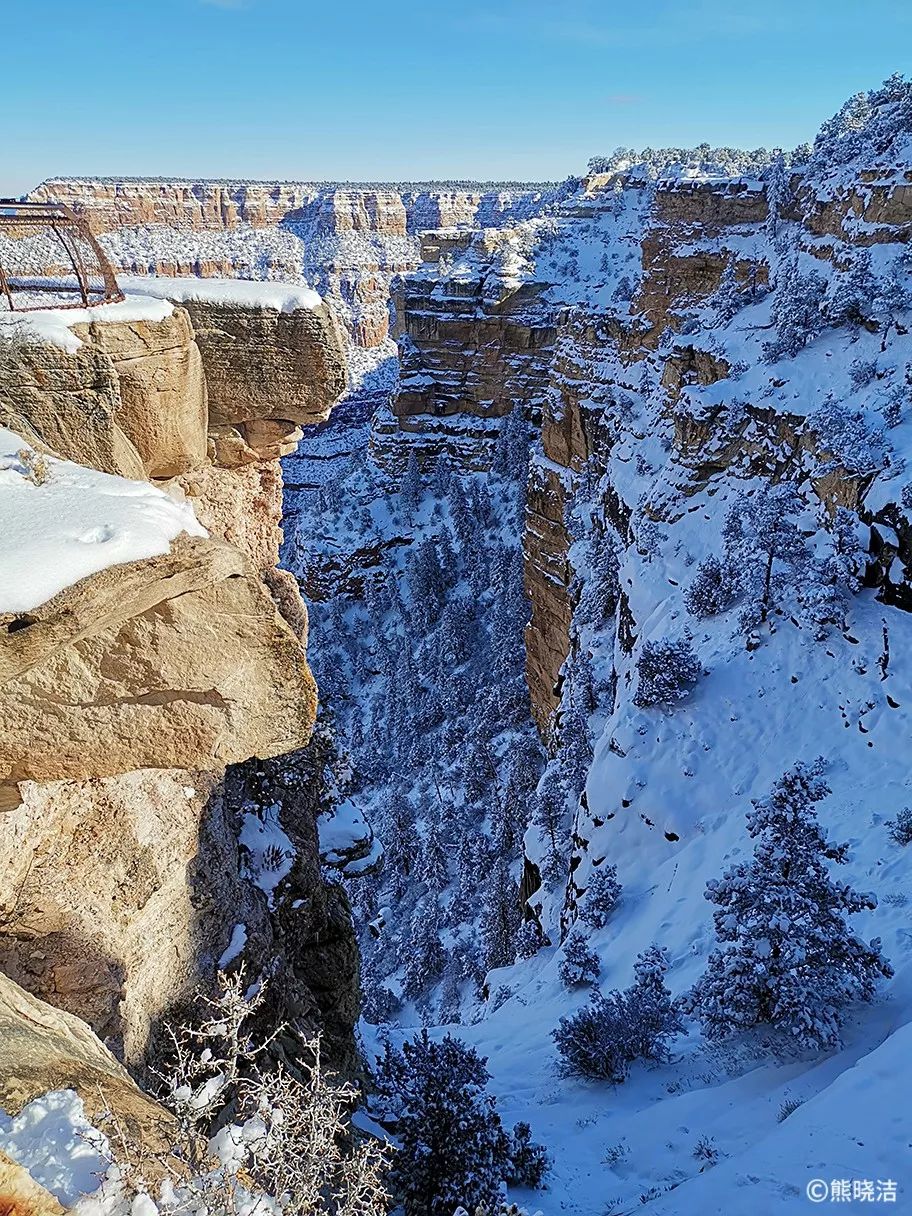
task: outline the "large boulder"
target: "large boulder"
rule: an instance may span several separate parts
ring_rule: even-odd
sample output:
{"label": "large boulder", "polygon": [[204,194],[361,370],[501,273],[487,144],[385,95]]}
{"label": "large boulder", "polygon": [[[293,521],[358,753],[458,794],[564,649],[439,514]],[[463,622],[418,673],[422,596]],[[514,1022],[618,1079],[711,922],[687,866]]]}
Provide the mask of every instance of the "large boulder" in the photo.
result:
{"label": "large boulder", "polygon": [[218,768],[254,755],[273,756],[304,745],[309,737],[316,710],[316,691],[300,639],[281,615],[254,567],[238,550],[219,542],[183,535],[160,557],[113,566],[75,584],[28,614],[0,616],[0,783],[104,777],[140,768]]}
{"label": "large boulder", "polygon": [[32,1100],[50,1091],[73,1089],[82,1099],[89,1118],[107,1109],[115,1115],[128,1136],[153,1151],[166,1151],[174,1142],[175,1123],[172,1116],[140,1090],[130,1076],[83,1022],[25,992],[0,972],[0,1108],[14,1116]]}
{"label": "large boulder", "polygon": [[136,478],[169,478],[204,463],[207,457],[207,425],[206,386],[199,353],[186,312],[162,302],[158,319],[130,319],[129,307],[123,306],[123,317],[71,325],[69,345],[29,339],[28,333],[14,341],[6,340],[0,353],[0,424],[58,455],[98,470]]}

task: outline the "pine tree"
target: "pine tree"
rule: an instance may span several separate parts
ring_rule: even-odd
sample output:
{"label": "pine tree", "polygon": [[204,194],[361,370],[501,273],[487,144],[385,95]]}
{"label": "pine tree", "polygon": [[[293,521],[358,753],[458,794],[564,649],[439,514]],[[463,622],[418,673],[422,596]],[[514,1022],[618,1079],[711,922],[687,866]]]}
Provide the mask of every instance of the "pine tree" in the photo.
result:
{"label": "pine tree", "polygon": [[693,649],[690,637],[677,640],[665,638],[643,642],[637,661],[638,684],[634,704],[646,708],[656,706],[669,708],[687,697],[694,687],[702,674],[702,665]]}
{"label": "pine tree", "polygon": [[411,554],[408,562],[407,577],[411,598],[411,614],[419,628],[425,630],[430,628],[438,619],[446,601],[447,579],[442,568],[439,554],[433,538],[427,537],[420,541]]}
{"label": "pine tree", "polygon": [[378,1099],[384,1106],[379,1116],[393,1128],[401,1147],[394,1160],[392,1182],[408,1216],[451,1216],[460,1206],[471,1212],[480,1207],[495,1211],[503,1192],[502,1180],[511,1173],[511,1145],[486,1087],[490,1077],[483,1060],[475,1051],[450,1035],[434,1043],[425,1030],[420,1037],[404,1043],[400,1052],[387,1044],[376,1073]]}
{"label": "pine tree", "polygon": [[583,900],[579,918],[593,929],[601,929],[606,925],[620,898],[622,887],[617,878],[617,870],[615,866],[604,864],[593,872],[583,896]]}
{"label": "pine tree", "polygon": [[863,248],[855,251],[849,269],[837,275],[827,304],[828,317],[835,323],[843,322],[862,324],[868,321],[876,310],[875,303],[878,293],[878,286],[873,274],[870,251]]}
{"label": "pine tree", "polygon": [[736,574],[727,561],[710,555],[698,564],[695,577],[684,592],[683,597],[686,609],[695,617],[702,618],[713,616],[725,611],[733,605],[739,596],[739,587]]}
{"label": "pine tree", "polygon": [[440,836],[438,827],[435,823],[428,831],[423,842],[418,867],[418,876],[431,893],[438,893],[445,889],[449,882],[448,863],[448,855]]}
{"label": "pine tree", "polygon": [[718,289],[713,300],[718,323],[725,324],[731,320],[741,309],[744,303],[744,297],[736,273],[736,262],[735,255],[731,254],[728,259],[722,273]]}
{"label": "pine tree", "polygon": [[799,256],[796,245],[782,258],[776,277],[771,310],[771,321],[776,331],[776,338],[763,346],[764,356],[769,363],[783,357],[793,357],[816,336],[821,327],[821,310],[826,288],[825,280],[815,272],[802,272],[799,267]]}
{"label": "pine tree", "polygon": [[767,238],[771,243],[777,238],[782,210],[788,199],[789,176],[781,150],[775,157],[770,166],[766,180],[767,213],[765,227]]}
{"label": "pine tree", "polygon": [[432,983],[439,979],[445,971],[447,963],[447,954],[440,940],[441,922],[439,910],[435,896],[423,901],[415,910],[409,922],[408,931],[403,940],[400,952],[403,964],[402,988],[403,996],[408,1000],[414,1000]]}
{"label": "pine tree", "polygon": [[795,521],[804,507],[794,487],[786,483],[778,485],[765,484],[752,495],[742,497],[731,509],[724,523],[722,532],[728,569],[737,571],[741,591],[750,599],[742,616],[742,624],[746,626],[765,621],[782,594],[800,581],[800,574],[808,559],[808,549]]}
{"label": "pine tree", "polygon": [[521,924],[521,912],[517,884],[510,874],[506,859],[498,857],[493,866],[485,889],[482,916],[482,934],[486,971],[511,964],[515,956],[515,940]]}
{"label": "pine tree", "polygon": [[407,518],[412,519],[417,509],[421,494],[421,477],[416,453],[413,448],[409,454],[406,469],[400,485],[400,501]]}
{"label": "pine tree", "polygon": [[846,917],[877,906],[874,895],[859,893],[831,878],[826,862],[845,863],[847,846],[833,846],[824,836],[817,820],[816,806],[830,791],[821,776],[822,762],[796,765],[782,776],[766,798],[754,801],[747,817],[749,835],[757,841],[752,859],[738,864],[707,885],[706,898],[717,906],[713,921],[719,946],[710,956],[705,973],[690,995],[688,1006],[699,1015],[708,1037],[721,1038],[765,1023],[783,1031],[804,1047],[822,1048],[837,1044],[843,1012],[850,1001],[872,999],[877,977],[893,975],[893,969],[881,954],[879,940],[866,943],[851,933]]}
{"label": "pine tree", "polygon": [[582,933],[573,931],[565,941],[563,957],[558,968],[559,976],[565,987],[571,988],[584,984],[593,983],[599,978],[600,966],[598,955],[591,949]]}
{"label": "pine tree", "polygon": [[445,453],[439,456],[435,462],[430,481],[430,491],[436,499],[443,500],[447,499],[451,490],[453,479],[453,471],[449,460]]}
{"label": "pine tree", "polygon": [[504,476],[514,475],[525,466],[528,456],[530,439],[528,426],[525,420],[521,406],[515,406],[502,422],[495,445],[492,467],[492,472]]}

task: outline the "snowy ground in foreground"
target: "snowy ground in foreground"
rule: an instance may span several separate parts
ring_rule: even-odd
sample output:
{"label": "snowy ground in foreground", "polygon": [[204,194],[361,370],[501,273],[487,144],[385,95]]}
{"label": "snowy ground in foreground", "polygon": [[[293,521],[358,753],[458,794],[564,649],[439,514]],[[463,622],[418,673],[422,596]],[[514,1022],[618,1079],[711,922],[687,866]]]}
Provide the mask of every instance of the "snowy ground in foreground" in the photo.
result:
{"label": "snowy ground in foreground", "polygon": [[189,503],[178,501],[149,484],[102,473],[68,461],[41,455],[14,432],[0,427],[0,612],[22,612],[31,610],[86,576],[116,565],[164,554],[179,534],[206,536]]}

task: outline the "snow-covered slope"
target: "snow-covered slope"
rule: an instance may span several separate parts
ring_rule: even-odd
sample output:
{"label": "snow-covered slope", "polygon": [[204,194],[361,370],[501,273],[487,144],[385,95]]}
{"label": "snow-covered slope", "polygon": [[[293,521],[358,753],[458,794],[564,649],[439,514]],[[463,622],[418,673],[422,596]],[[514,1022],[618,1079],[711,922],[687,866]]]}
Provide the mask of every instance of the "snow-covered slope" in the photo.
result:
{"label": "snow-covered slope", "polygon": [[[826,126],[813,150],[786,163],[772,158],[748,181],[705,172],[592,177],[552,215],[467,243],[418,272],[417,308],[466,297],[479,281],[492,310],[534,283],[539,317],[557,326],[541,429],[529,478],[526,578],[532,601],[528,643],[559,662],[532,685],[550,754],[526,759],[542,773],[536,793],[504,794],[507,767],[529,720],[488,721],[479,696],[465,700],[462,679],[482,682],[494,704],[505,689],[491,640],[498,597],[510,592],[511,507],[500,498],[503,475],[460,472],[442,461],[395,486],[360,454],[351,468],[330,428],[310,454],[330,476],[318,511],[293,511],[286,560],[320,584],[318,669],[341,743],[352,750],[358,792],[387,846],[387,870],[352,887],[364,927],[367,1015],[396,1039],[420,1023],[460,1019],[459,1034],[486,1054],[505,1123],[525,1118],[554,1156],[547,1191],[522,1198],[545,1212],[751,1213],[803,1209],[814,1180],[857,1196],[908,1186],[908,1134],[900,1114],[912,993],[907,850],[889,827],[912,801],[905,754],[912,692],[910,592],[912,372],[908,131],[912,90],[895,79]],[[624,1085],[562,1078],[552,1029],[588,1002],[586,985],[569,990],[558,975],[568,933],[583,934],[598,957],[602,991],[629,986],[636,956],[654,942],[668,950],[672,993],[686,994],[704,972],[716,938],[706,884],[754,852],[745,817],[788,768],[818,760],[829,792],[817,808],[826,837],[848,846],[832,877],[878,900],[849,921],[861,940],[879,937],[896,973],[870,1003],[845,1006],[841,1048],[811,1052],[769,1025],[711,1042],[694,1018],[663,1063],[635,1062]],[[435,401],[459,419],[459,389],[417,316],[405,352],[410,368],[425,365],[427,410],[399,418],[398,442],[422,455]],[[602,928],[588,926],[586,892],[596,871],[615,866],[623,894]],[[410,557],[433,536],[444,588],[432,621]],[[479,486],[500,516],[474,522],[474,539],[454,545],[455,519]],[[470,598],[468,659],[438,624]],[[488,585],[473,585],[473,555],[495,556]],[[694,654],[693,671],[676,675],[672,652]],[[489,756],[476,800],[471,770]],[[658,676],[646,672],[650,653],[660,655]],[[649,678],[673,694],[651,697]]]}
{"label": "snow-covered slope", "polygon": [[86,576],[116,565],[168,553],[171,541],[181,534],[207,536],[196,519],[192,507],[143,482],[113,476],[39,453],[15,433],[0,427],[0,532],[4,536],[0,557],[0,612],[27,612]]}

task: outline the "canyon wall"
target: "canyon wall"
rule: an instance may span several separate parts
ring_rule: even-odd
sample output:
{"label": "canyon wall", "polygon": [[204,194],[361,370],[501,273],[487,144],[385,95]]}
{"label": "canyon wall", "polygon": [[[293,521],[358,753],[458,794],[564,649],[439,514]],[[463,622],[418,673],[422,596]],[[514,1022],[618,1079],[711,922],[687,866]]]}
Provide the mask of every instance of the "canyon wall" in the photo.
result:
{"label": "canyon wall", "polygon": [[[281,456],[303,426],[325,418],[347,379],[340,333],[332,316],[319,301],[299,310],[200,301],[156,304],[158,320],[130,316],[134,296],[99,319],[68,326],[66,341],[4,340],[0,382],[0,422],[43,451],[115,475],[146,479],[193,505],[209,536],[180,536],[163,556],[108,566],[25,613],[6,614],[0,648],[1,970],[30,992],[83,1019],[129,1064],[141,1067],[158,1021],[223,964],[272,978],[274,1018],[289,1023],[283,1047],[293,1057],[297,1036],[325,1024],[329,1054],[343,1067],[353,1068],[358,964],[346,905],[322,882],[316,838],[319,775],[306,749],[316,713],[316,690],[305,656],[307,617],[293,576],[277,569],[282,498]],[[296,773],[293,813],[276,791],[286,771]],[[244,949],[228,950],[243,925]]]}
{"label": "canyon wall", "polygon": [[135,274],[299,280],[303,275],[335,303],[357,345],[376,347],[387,337],[390,278],[419,264],[418,235],[427,229],[503,226],[543,209],[558,191],[554,185],[491,184],[339,185],[328,183],[275,183],[138,179],[58,179],[43,182],[27,196],[34,201],[59,201],[87,214],[117,269]]}

